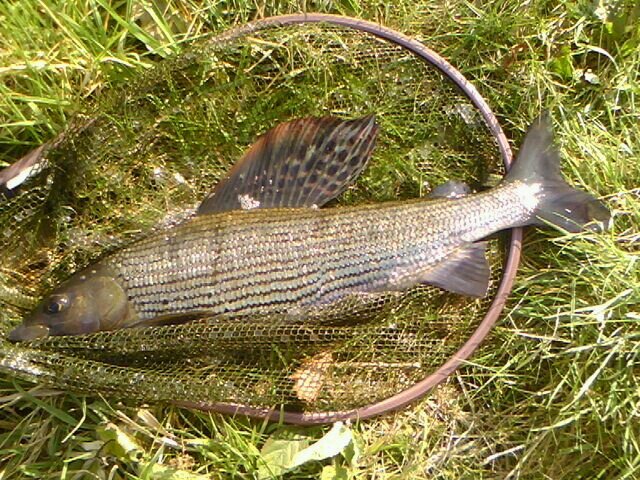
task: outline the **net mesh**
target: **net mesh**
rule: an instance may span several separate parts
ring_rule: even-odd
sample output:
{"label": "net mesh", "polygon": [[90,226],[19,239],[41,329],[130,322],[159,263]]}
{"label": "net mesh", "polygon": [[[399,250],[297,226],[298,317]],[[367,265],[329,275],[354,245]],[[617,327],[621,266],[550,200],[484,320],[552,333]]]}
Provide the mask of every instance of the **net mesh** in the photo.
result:
{"label": "net mesh", "polygon": [[381,131],[370,167],[334,204],[351,204],[417,197],[450,178],[462,179],[477,189],[493,175],[502,175],[502,163],[496,143],[478,111],[448,77],[413,53],[367,33],[326,23],[265,29],[231,37],[210,39],[132,79],[126,85],[101,94],[82,112],[57,146],[46,153],[46,166],[15,195],[0,202],[0,367],[13,374],[57,387],[144,402],[173,401],[222,402],[263,408],[281,404],[290,411],[325,412],[358,408],[395,395],[433,372],[464,343],[484,316],[497,287],[504,259],[504,246],[499,238],[490,241],[489,258],[493,273],[489,295],[480,301],[450,294],[424,285],[405,292],[375,296],[365,302],[352,300],[296,322],[276,316],[230,320],[220,316],[180,325],[114,331],[74,337],[58,337],[12,345],[4,336],[53,287],[79,269],[120,246],[186,219],[204,196],[257,136],[279,123],[296,118],[331,114],[348,118],[376,112]]}

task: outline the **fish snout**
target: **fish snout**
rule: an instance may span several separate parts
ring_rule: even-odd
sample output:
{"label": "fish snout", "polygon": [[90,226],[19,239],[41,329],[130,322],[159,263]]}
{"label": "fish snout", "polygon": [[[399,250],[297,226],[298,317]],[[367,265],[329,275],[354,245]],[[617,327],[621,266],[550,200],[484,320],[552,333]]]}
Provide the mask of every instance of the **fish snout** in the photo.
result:
{"label": "fish snout", "polygon": [[29,341],[41,338],[47,337],[49,334],[49,327],[43,324],[35,324],[33,325],[21,325],[12,330],[8,335],[8,339],[13,342],[22,341]]}

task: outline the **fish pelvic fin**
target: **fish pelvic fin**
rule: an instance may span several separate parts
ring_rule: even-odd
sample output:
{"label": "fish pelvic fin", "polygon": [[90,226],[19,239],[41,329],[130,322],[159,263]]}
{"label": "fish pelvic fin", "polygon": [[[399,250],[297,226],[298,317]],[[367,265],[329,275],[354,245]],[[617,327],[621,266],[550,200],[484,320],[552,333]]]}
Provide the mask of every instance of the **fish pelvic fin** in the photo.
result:
{"label": "fish pelvic fin", "polygon": [[546,111],[536,119],[529,128],[522,146],[515,162],[505,178],[504,183],[518,182],[533,187],[531,192],[536,192],[537,205],[528,224],[540,225],[551,224],[563,230],[575,233],[583,230],[600,231],[607,229],[611,218],[610,212],[606,206],[592,195],[574,188],[568,184],[562,176],[560,168],[560,155],[553,143],[553,136],[550,116]]}
{"label": "fish pelvic fin", "polygon": [[220,213],[224,211],[255,208],[287,208],[320,207],[340,194],[354,181],[365,167],[371,156],[378,130],[374,114],[352,120],[343,120],[335,117],[305,118],[283,123],[273,128],[258,139],[232,168],[227,177],[220,182],[198,208],[198,214]]}

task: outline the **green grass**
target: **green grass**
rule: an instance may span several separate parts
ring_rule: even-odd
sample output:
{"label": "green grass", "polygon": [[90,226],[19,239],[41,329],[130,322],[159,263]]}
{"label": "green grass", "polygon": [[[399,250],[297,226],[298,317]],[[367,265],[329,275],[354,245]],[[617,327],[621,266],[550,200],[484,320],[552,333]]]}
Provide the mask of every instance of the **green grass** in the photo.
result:
{"label": "green grass", "polygon": [[[138,2],[26,0],[0,3],[0,166],[7,165],[33,147],[62,131],[78,109],[98,92],[180,49],[180,42],[261,16],[304,10],[340,12],[378,21],[420,39],[442,54],[475,84],[499,117],[515,148],[529,121],[545,107],[552,111],[568,177],[604,197],[616,215],[610,233],[564,238],[555,232],[528,231],[515,290],[497,327],[469,363],[422,401],[398,413],[353,425],[360,454],[354,463],[344,458],[310,463],[287,475],[292,478],[316,478],[330,466],[354,478],[633,478],[640,476],[640,332],[640,275],[639,261],[640,180],[640,80],[640,9],[631,1],[614,3],[582,1],[518,3],[510,0],[471,3],[462,1],[338,2],[202,2],[173,0],[145,10]],[[166,407],[133,408],[105,399],[49,391],[5,376],[0,377],[0,479],[16,478],[180,478],[176,470],[220,478],[252,478],[260,464],[260,450],[268,437],[298,434],[318,439],[328,428],[299,429]]]}

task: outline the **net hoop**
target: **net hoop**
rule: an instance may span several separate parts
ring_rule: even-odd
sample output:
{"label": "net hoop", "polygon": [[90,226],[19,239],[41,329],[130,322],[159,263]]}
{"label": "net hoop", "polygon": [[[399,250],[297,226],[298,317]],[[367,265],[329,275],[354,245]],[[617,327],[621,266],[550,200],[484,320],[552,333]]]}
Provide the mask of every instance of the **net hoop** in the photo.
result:
{"label": "net hoop", "polygon": [[[174,406],[233,415],[242,415],[255,418],[301,425],[325,424],[338,421],[361,420],[398,410],[426,395],[431,389],[441,383],[474,353],[499,318],[513,285],[520,258],[522,239],[522,228],[513,228],[507,246],[507,256],[503,273],[497,292],[486,314],[476,329],[460,349],[435,371],[409,388],[384,400],[359,408],[345,411],[304,413],[287,411],[282,408],[259,408],[230,403],[212,402],[173,401]],[[269,17],[230,30],[215,38],[217,42],[233,40],[259,30],[312,23],[327,23],[364,32],[402,47],[437,69],[453,82],[479,111],[496,142],[507,172],[512,162],[512,151],[495,115],[475,87],[455,68],[439,55],[419,42],[393,30],[372,22],[339,15],[308,13]],[[11,182],[15,183],[17,178],[25,178],[38,172],[46,150],[62,139],[62,133],[58,138],[37,148],[10,166],[0,171],[0,191],[12,189]]]}

